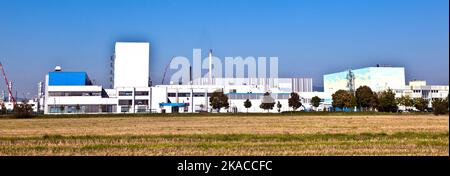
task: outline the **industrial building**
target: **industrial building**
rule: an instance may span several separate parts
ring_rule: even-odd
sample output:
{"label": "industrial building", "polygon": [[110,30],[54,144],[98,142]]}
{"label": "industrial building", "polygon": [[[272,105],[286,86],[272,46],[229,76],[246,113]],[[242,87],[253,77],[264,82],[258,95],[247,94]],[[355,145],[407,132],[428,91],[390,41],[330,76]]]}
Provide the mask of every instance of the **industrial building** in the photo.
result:
{"label": "industrial building", "polygon": [[[106,88],[100,85],[94,85],[86,72],[68,72],[59,67],[47,74],[45,84],[41,98],[41,106],[45,114],[84,113],[181,113],[212,112],[209,101],[210,95],[216,91],[221,91],[228,96],[230,108],[220,110],[224,112],[247,112],[243,102],[249,99],[253,106],[247,110],[251,112],[266,112],[259,107],[265,92],[270,92],[274,100],[282,105],[281,111],[289,111],[288,100],[291,92],[299,93],[303,105],[300,110],[311,110],[311,98],[318,95],[323,101],[317,110],[327,109],[331,107],[333,93],[339,89],[348,90],[354,90],[360,86],[367,85],[377,92],[392,89],[396,91],[397,96],[406,95],[411,95],[411,97],[444,98],[448,96],[448,86],[429,86],[422,82],[414,81],[405,86],[405,69],[401,67],[390,67],[382,66],[363,68],[324,75],[324,92],[313,92],[313,80],[308,78],[203,78],[192,80],[188,84],[150,85],[149,67],[150,61],[150,43],[118,42],[115,47],[115,52],[111,58],[110,85]],[[278,112],[276,107],[269,112]]]}
{"label": "industrial building", "polygon": [[[211,112],[212,110],[209,106],[209,96],[216,91],[222,91],[229,97],[230,107],[227,111],[238,112],[247,111],[242,104],[247,98],[253,103],[253,108],[249,109],[250,112],[263,112],[259,107],[264,92],[271,92],[276,101],[280,101],[283,111],[288,110],[287,100],[291,91],[299,92],[305,105],[304,109],[309,108],[308,102],[315,94],[312,90],[312,78],[213,78],[214,84],[209,84],[208,78],[193,79],[189,85],[163,85],[149,86],[149,60],[150,47],[149,43],[135,43],[117,42],[115,48],[115,52],[111,59],[111,85],[108,89],[99,85],[93,85],[87,73],[83,72],[66,72],[58,68],[46,75],[46,80],[43,109],[45,114],[76,113],[138,113],[142,112],[169,113],[176,112],[180,113]],[[330,101],[331,96],[323,93],[316,93],[325,100]],[[278,111],[274,108],[273,112]]]}

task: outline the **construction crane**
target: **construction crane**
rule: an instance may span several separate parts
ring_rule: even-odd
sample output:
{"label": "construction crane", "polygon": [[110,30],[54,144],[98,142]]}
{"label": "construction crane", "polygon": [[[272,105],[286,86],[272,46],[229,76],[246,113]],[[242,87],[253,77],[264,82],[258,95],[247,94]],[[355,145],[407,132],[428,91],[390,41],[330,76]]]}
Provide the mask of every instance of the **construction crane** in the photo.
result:
{"label": "construction crane", "polygon": [[0,67],[2,71],[3,77],[5,81],[6,85],[8,89],[9,96],[11,97],[11,101],[12,101],[14,108],[16,105],[16,101],[14,97],[10,86],[9,87],[9,82],[6,75],[4,68],[1,62],[0,63]]}
{"label": "construction crane", "polygon": [[172,57],[168,64],[166,65],[162,79],[162,80],[161,84],[164,85],[164,81],[165,81],[166,74],[170,65],[172,61],[175,57]]}

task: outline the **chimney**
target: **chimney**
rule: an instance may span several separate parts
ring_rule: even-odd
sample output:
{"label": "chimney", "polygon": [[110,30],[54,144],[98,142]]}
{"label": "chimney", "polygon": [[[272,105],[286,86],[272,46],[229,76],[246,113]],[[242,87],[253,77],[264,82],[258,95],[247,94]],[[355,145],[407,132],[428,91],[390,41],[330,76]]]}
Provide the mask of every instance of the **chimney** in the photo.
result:
{"label": "chimney", "polygon": [[212,82],[212,49],[210,49],[209,52],[209,83],[210,85],[214,84]]}

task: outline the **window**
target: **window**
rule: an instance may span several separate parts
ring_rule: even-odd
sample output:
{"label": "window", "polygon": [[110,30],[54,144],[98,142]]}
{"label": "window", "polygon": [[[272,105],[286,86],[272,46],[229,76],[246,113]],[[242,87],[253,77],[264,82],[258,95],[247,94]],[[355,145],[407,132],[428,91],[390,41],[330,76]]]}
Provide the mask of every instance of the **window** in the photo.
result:
{"label": "window", "polygon": [[204,97],[205,95],[205,93],[193,93],[193,96],[196,97]]}
{"label": "window", "polygon": [[136,91],[135,94],[135,96],[148,96],[149,94],[149,92],[147,91]]}
{"label": "window", "polygon": [[119,105],[122,106],[127,106],[132,105],[132,100],[119,100]]}
{"label": "window", "polygon": [[149,101],[147,100],[135,100],[135,105],[148,105],[149,103]]}
{"label": "window", "polygon": [[119,96],[132,96],[132,91],[119,91]]}
{"label": "window", "polygon": [[178,93],[178,97],[190,97],[190,93]]}
{"label": "window", "polygon": [[85,92],[81,93],[81,96],[100,96],[100,93],[98,92]]}
{"label": "window", "polygon": [[176,97],[176,93],[168,93],[168,97]]}
{"label": "window", "polygon": [[130,110],[130,108],[128,107],[121,107],[121,112],[124,113],[131,111]]}

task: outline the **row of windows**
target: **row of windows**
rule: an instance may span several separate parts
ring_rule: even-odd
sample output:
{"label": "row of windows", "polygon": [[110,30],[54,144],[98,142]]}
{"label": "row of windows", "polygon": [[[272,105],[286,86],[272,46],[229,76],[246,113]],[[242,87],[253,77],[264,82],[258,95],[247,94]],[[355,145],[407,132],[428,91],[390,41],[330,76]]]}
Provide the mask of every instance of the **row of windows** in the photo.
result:
{"label": "row of windows", "polygon": [[101,96],[101,92],[49,92],[49,96]]}
{"label": "row of windows", "polygon": [[[131,91],[119,91],[119,96],[133,96],[133,92]],[[136,91],[135,94],[135,96],[148,96],[149,94],[149,92],[147,91]]]}
{"label": "row of windows", "polygon": [[[247,99],[262,99],[264,95],[265,94],[230,94],[228,95],[229,99]],[[290,97],[290,95],[288,94],[272,94],[271,97],[275,99],[289,99]]]}
{"label": "row of windows", "polygon": [[115,105],[49,105],[49,113],[109,113],[116,112],[117,110],[117,106]]}
{"label": "row of windows", "polygon": [[[413,93],[420,93],[423,91],[421,90],[413,90]],[[439,90],[430,90],[431,93],[439,93]]]}
{"label": "row of windows", "polygon": [[[131,106],[133,102],[132,100],[119,100],[119,105],[122,106]],[[134,104],[137,105],[149,105],[149,101],[147,100],[135,100]]]}
{"label": "row of windows", "polygon": [[[191,93],[178,93],[178,97],[190,97],[191,95]],[[193,97],[205,97],[205,93],[193,93]],[[168,93],[168,97],[177,97],[177,93]],[[213,93],[208,93],[207,95],[209,98],[212,94]]]}

